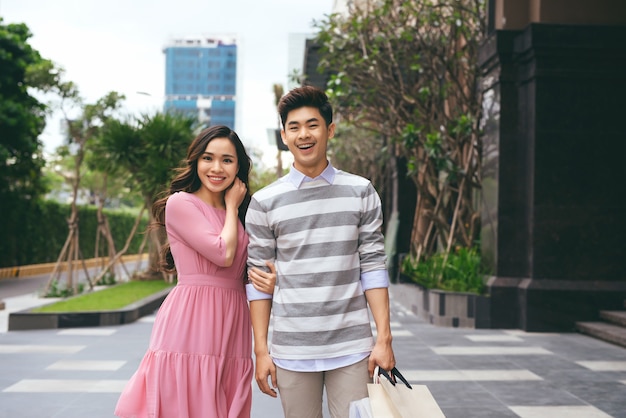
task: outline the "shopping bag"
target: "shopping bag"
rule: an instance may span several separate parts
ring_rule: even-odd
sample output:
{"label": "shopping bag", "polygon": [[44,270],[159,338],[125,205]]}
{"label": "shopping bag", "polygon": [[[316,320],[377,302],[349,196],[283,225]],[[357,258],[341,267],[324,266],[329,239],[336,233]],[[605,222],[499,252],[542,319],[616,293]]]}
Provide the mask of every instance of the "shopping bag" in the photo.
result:
{"label": "shopping bag", "polygon": [[387,394],[385,390],[380,383],[374,383],[372,384],[368,384],[368,393],[370,406],[372,414],[372,418],[403,418],[398,411],[393,405],[391,399]]}
{"label": "shopping bag", "polygon": [[[349,418],[388,418],[386,417],[395,418],[400,416],[394,416],[393,412],[389,412],[389,407],[386,403],[390,401],[379,383],[379,376],[381,372],[378,366],[376,367],[374,373],[373,381],[374,385],[368,383],[368,391],[369,397],[350,402],[349,413]],[[372,409],[372,403],[376,404],[376,409],[382,412],[378,415],[374,415]],[[387,415],[388,412],[392,415]],[[387,373],[383,371],[382,373]]]}
{"label": "shopping bag", "polygon": [[349,418],[373,418],[373,417],[370,405],[369,398],[366,397],[356,401],[351,401],[349,409]]}
{"label": "shopping bag", "polygon": [[[445,418],[445,416],[439,407],[426,385],[410,385],[397,369],[395,368],[388,373],[382,369],[375,374],[375,383],[368,384],[368,392],[373,418]],[[382,377],[377,378],[379,372]],[[398,378],[401,382],[396,382]]]}

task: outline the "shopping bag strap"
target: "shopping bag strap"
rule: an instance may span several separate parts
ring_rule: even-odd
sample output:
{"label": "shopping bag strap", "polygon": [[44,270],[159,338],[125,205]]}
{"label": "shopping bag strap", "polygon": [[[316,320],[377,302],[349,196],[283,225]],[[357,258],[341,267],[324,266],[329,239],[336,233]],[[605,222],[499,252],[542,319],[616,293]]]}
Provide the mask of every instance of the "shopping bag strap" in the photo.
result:
{"label": "shopping bag strap", "polygon": [[401,381],[410,389],[412,389],[412,387],[409,383],[399,371],[396,367],[392,368],[390,372],[388,372],[383,369],[379,367],[378,370],[378,374],[384,376],[394,387],[396,384],[396,376]]}

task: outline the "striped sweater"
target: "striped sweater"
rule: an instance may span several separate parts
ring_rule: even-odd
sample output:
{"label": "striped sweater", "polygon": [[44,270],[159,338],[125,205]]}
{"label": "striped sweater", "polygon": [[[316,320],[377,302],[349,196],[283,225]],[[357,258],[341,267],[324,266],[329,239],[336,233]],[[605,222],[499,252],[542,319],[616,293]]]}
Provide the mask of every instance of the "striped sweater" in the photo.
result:
{"label": "striped sweater", "polygon": [[360,281],[361,274],[385,269],[386,258],[381,230],[382,214],[380,199],[374,188],[367,179],[328,167],[335,173],[332,185],[320,177],[313,181],[301,183],[299,188],[286,176],[254,194],[247,213],[246,228],[250,236],[248,251],[248,266],[264,268],[266,260],[274,261],[277,271],[277,280],[273,298],[273,330],[270,349],[273,358],[298,360],[325,359],[372,351],[373,342],[367,305]]}

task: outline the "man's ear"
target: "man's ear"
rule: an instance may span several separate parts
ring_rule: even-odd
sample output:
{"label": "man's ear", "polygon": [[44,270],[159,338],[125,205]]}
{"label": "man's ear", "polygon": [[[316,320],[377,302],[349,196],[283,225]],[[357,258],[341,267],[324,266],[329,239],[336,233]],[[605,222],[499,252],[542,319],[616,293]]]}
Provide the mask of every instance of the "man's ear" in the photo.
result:
{"label": "man's ear", "polygon": [[328,127],[328,139],[330,139],[334,137],[335,132],[335,128],[336,126],[334,122],[332,122]]}

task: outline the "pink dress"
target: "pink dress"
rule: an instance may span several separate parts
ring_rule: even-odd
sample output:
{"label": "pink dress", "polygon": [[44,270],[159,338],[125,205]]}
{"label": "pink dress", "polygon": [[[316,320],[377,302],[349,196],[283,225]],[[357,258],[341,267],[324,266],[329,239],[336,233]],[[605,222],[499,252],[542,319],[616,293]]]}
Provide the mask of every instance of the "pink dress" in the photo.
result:
{"label": "pink dress", "polygon": [[211,207],[193,194],[178,192],[169,197],[166,206],[166,229],[178,275],[178,282],[163,303],[156,316],[148,349],[137,370],[125,387],[116,406],[115,415],[126,418],[221,418],[250,417],[252,394],[251,380],[253,375],[251,323],[244,285],[248,237],[239,223],[237,252],[231,267],[224,267],[225,245],[220,235],[225,219],[226,211]]}

